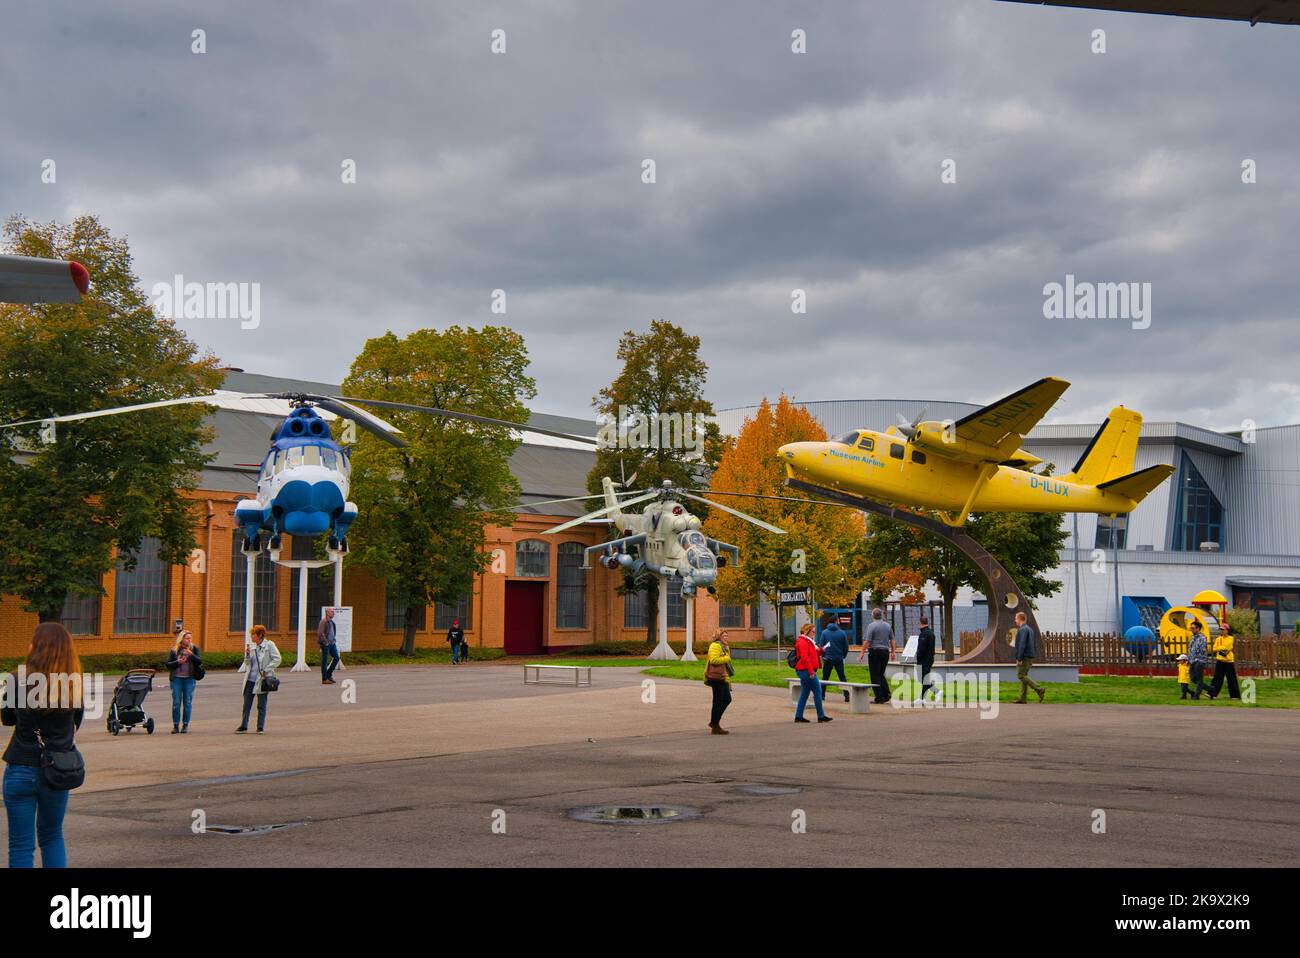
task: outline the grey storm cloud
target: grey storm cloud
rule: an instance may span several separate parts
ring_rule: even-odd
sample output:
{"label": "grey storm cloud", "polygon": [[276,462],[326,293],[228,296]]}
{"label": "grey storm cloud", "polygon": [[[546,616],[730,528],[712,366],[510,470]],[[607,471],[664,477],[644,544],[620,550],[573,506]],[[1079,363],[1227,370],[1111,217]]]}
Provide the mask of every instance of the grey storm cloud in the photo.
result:
{"label": "grey storm cloud", "polygon": [[[1215,428],[1300,419],[1293,341],[1298,304],[1294,236],[1300,217],[1300,129],[1293,91],[1300,86],[1300,29],[1047,8],[982,0],[818,2],[260,3],[189,4],[148,0],[112,9],[87,1],[13,8],[0,35],[0,213],[61,220],[89,210],[131,241],[140,281],[260,282],[262,325],[244,331],[235,320],[183,320],[187,333],[231,365],[322,381],[340,379],[367,337],[387,329],[506,322],[526,335],[539,385],[538,410],[579,415],[611,375],[618,335],[663,316],[702,336],[715,406],[743,405],[783,392],[805,399],[888,397],[989,400],[1046,374],[1074,381],[1053,419],[1096,421],[1115,403]],[[1151,283],[1153,324],[1140,332],[1122,320],[1045,320],[1042,288],[1070,274],[1082,281]],[[488,309],[495,288],[509,296],[504,318]],[[507,54],[490,53],[490,32],[506,30]],[[57,161],[58,183],[40,183],[43,159]],[[793,289],[807,291],[808,313],[790,313]],[[206,30],[208,53],[191,53],[191,30]],[[642,159],[656,160],[658,183],[641,183]],[[790,52],[793,29],[807,31],[807,54]],[[340,182],[342,160],[356,160],[357,184]],[[1243,160],[1258,163],[1258,183],[1241,183]],[[956,161],[957,183],[940,183],[941,163]],[[1107,53],[1091,53],[1091,33],[1106,30]]]}

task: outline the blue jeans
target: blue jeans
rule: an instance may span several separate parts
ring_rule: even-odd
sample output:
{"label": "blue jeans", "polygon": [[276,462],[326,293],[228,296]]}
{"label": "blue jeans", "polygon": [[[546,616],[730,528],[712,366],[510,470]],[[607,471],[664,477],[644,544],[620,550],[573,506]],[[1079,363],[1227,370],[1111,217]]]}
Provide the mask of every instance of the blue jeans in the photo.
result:
{"label": "blue jeans", "polygon": [[813,699],[818,717],[824,717],[825,713],[823,705],[820,684],[816,672],[811,672],[804,670],[797,671],[801,684],[801,692],[797,703],[795,718],[802,718],[809,696]]}
{"label": "blue jeans", "polygon": [[453,664],[458,663],[459,659],[460,645],[459,643],[451,643],[451,655]]}
{"label": "blue jeans", "polygon": [[193,698],[196,685],[196,679],[192,677],[180,678],[173,676],[171,680],[172,708],[172,715],[173,727],[182,724],[182,714],[183,716],[183,724],[187,727],[190,722]]}
{"label": "blue jeans", "polygon": [[339,663],[340,659],[338,648],[336,643],[330,643],[329,645],[322,647],[321,667],[322,679],[327,680],[331,679],[334,672]]}
{"label": "blue jeans", "polygon": [[38,835],[41,852],[42,866],[46,868],[67,868],[67,859],[63,833],[63,823],[68,803],[69,792],[49,788],[39,767],[15,765],[6,765],[3,778],[3,795],[8,821],[9,847],[8,863],[10,868],[33,868]]}

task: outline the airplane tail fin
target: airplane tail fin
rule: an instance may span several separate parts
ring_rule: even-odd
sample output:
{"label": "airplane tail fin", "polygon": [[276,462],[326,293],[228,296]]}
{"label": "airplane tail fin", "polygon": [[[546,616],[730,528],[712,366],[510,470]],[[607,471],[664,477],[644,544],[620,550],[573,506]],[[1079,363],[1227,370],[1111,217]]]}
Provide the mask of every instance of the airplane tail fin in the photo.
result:
{"label": "airplane tail fin", "polygon": [[1098,488],[1139,502],[1175,472],[1174,466],[1167,464],[1159,464],[1100,483]]}
{"label": "airplane tail fin", "polygon": [[1133,468],[1143,419],[1140,413],[1121,407],[1114,408],[1092,439],[1066,480],[1084,484],[1100,486],[1105,483],[1127,477]]}

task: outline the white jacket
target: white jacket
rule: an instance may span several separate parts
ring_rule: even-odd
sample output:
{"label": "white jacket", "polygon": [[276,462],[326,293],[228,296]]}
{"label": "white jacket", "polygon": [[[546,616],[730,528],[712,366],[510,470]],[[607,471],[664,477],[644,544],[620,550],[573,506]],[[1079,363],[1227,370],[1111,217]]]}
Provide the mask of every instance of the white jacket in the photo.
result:
{"label": "white jacket", "polygon": [[254,680],[254,694],[262,694],[262,674],[274,674],[276,668],[281,664],[282,658],[277,646],[268,638],[264,638],[260,645],[253,643],[246,652],[244,663],[247,670],[247,677],[245,681]]}

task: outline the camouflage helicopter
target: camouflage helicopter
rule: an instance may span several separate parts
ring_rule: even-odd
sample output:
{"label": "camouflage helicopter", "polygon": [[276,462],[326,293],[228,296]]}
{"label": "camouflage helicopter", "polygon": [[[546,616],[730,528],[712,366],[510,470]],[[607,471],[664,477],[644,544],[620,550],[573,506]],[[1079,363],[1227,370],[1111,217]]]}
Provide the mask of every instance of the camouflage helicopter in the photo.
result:
{"label": "camouflage helicopter", "polygon": [[[657,490],[619,491],[611,478],[604,477],[601,494],[530,504],[534,506],[558,502],[569,502],[604,497],[604,507],[546,530],[543,534],[555,534],[594,520],[609,518],[621,536],[586,548],[582,568],[590,568],[588,561],[595,552],[601,565],[610,570],[623,569],[627,574],[653,573],[664,583],[673,578],[680,578],[687,611],[686,634],[692,631],[694,597],[701,588],[713,595],[719,566],[740,561],[737,546],[705,536],[700,518],[689,513],[683,500],[695,500],[752,523],[774,534],[785,534],[779,527],[701,496],[666,479]],[[657,659],[676,659],[667,642],[667,618],[659,615],[659,642],[649,657]],[[695,657],[689,640],[682,660],[693,661]],[[648,503],[640,513],[626,511],[630,506]]]}

